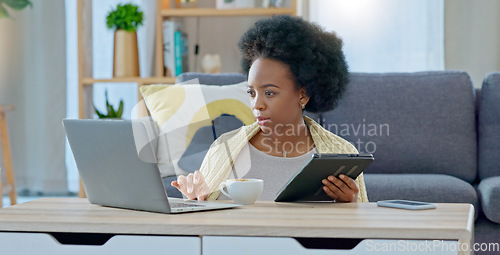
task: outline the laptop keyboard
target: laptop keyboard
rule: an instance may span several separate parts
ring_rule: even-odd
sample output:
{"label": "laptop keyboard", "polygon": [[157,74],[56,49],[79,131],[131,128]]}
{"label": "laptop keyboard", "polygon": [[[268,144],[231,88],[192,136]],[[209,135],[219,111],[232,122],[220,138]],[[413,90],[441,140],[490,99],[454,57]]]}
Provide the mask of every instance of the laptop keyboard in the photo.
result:
{"label": "laptop keyboard", "polygon": [[171,208],[176,208],[193,207],[205,207],[206,205],[190,203],[175,202],[171,202],[170,205]]}

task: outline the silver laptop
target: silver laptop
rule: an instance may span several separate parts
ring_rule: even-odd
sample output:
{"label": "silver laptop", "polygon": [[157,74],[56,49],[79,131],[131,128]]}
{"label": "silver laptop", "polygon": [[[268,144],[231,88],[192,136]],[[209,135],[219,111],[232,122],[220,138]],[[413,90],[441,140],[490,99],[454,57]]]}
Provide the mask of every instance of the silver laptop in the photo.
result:
{"label": "silver laptop", "polygon": [[[91,120],[65,119],[63,122],[70,145],[75,158],[76,164],[90,203],[105,206],[164,213],[178,213],[196,211],[232,208],[240,205],[221,202],[200,202],[178,198],[169,198],[166,193],[160,173],[154,159],[156,150],[155,139],[151,139],[151,126],[143,120]],[[139,141],[152,141],[138,146]]]}

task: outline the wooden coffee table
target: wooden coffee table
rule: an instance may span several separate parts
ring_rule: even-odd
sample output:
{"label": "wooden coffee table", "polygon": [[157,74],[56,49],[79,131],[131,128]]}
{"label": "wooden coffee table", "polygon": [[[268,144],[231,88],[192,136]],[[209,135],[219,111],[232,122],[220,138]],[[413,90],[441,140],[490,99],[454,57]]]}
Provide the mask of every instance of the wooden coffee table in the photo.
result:
{"label": "wooden coffee table", "polygon": [[437,209],[417,211],[377,207],[376,203],[285,203],[263,202],[227,210],[196,212],[172,215],[103,207],[89,204],[87,200],[82,198],[44,198],[0,210],[0,250],[16,251],[16,254],[31,254],[35,251],[43,250],[50,254],[85,254],[89,252],[96,254],[115,254],[134,254],[148,252],[182,252],[186,254],[307,254],[312,247],[317,254],[345,254],[351,251],[357,254],[397,254],[407,250],[413,253],[432,254],[468,254],[473,240],[474,208],[469,204],[437,204]]}

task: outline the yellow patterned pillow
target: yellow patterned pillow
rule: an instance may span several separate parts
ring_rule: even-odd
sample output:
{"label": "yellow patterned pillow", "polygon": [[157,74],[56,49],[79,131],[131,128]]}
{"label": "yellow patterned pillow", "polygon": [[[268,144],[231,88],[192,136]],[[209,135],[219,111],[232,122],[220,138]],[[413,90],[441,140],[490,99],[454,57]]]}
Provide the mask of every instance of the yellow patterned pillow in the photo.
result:
{"label": "yellow patterned pillow", "polygon": [[[214,120],[223,117],[230,116],[246,126],[256,121],[251,111],[249,97],[247,93],[247,83],[243,82],[238,84],[221,86],[192,84],[184,85],[156,85],[142,86],[140,90],[151,115],[153,119],[157,124],[160,130],[160,137],[158,151],[159,165],[162,176],[169,176],[192,172],[197,164],[193,163],[203,158],[210,143],[214,141],[217,136],[215,130],[216,128],[228,131],[229,128],[219,127],[225,123],[216,122],[220,125],[214,128]],[[189,158],[191,163],[189,167],[178,163],[183,157],[185,163]],[[185,153],[188,148],[198,154],[193,156]],[[234,121],[230,127],[234,129]]]}

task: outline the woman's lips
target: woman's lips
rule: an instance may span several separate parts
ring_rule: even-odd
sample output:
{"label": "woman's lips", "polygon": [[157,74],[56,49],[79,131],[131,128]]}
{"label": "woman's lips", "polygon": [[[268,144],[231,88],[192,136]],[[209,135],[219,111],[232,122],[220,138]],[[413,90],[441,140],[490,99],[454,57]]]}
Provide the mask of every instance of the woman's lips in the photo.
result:
{"label": "woman's lips", "polygon": [[269,118],[258,117],[256,118],[257,120],[258,125],[262,126],[268,123],[270,120]]}

